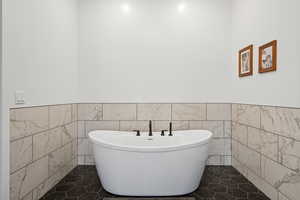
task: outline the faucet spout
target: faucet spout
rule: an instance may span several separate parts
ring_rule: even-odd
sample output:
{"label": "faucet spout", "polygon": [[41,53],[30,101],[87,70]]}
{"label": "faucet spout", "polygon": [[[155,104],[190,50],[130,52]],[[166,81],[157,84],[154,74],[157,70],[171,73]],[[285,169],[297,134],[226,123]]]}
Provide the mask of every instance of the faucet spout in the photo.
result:
{"label": "faucet spout", "polygon": [[153,136],[152,129],[152,122],[153,121],[149,120],[149,136]]}

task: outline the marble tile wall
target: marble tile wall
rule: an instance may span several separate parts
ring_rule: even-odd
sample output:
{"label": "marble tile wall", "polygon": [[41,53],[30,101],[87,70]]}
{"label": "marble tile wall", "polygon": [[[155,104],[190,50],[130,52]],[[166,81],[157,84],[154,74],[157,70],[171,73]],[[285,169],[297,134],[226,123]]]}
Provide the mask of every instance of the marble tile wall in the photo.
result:
{"label": "marble tile wall", "polygon": [[232,104],[232,165],[237,169],[267,195],[273,200],[300,200],[300,108],[290,108],[254,105]]}
{"label": "marble tile wall", "polygon": [[68,104],[66,105],[59,105],[35,107],[10,109],[10,200],[38,200],[67,174],[71,170],[77,165],[77,104]]}
{"label": "marble tile wall", "polygon": [[152,120],[154,132],[164,129],[168,129],[168,122],[173,121],[173,130],[206,129],[213,131],[213,139],[210,147],[208,165],[232,165],[273,200],[298,200],[300,195],[300,109],[256,105],[234,104],[110,104],[95,103],[90,104],[84,103],[80,104],[72,104],[10,109],[10,186],[11,200],[37,200],[63,178],[72,168],[78,164],[94,165],[92,147],[87,137],[88,132],[98,129],[107,130],[119,130],[130,131],[134,129],[139,129],[143,131],[148,131],[148,120]]}
{"label": "marble tile wall", "polygon": [[153,131],[160,131],[168,128],[169,121],[173,121],[173,130],[204,129],[212,130],[214,136],[210,147],[208,165],[231,165],[231,104],[147,104],[100,104],[78,104],[78,164],[94,165],[92,146],[87,137],[87,135],[90,131],[99,129],[104,130],[114,130],[131,131],[137,129],[144,131],[148,131],[148,120],[153,120]]}

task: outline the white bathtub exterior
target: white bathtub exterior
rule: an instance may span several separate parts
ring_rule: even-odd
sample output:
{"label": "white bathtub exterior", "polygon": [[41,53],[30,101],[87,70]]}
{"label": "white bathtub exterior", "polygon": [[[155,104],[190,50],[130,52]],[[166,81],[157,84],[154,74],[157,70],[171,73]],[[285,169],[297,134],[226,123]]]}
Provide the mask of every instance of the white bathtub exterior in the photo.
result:
{"label": "white bathtub exterior", "polygon": [[[113,194],[129,196],[170,196],[187,194],[192,192],[198,188],[205,166],[208,155],[208,144],[212,134],[210,132],[201,130],[202,131],[185,131],[175,132],[173,137],[166,136],[162,137],[156,132],[153,137],[144,136],[138,137],[131,133],[104,131],[95,131],[88,134],[93,143],[93,148],[97,170],[99,176],[104,189]],[[109,139],[108,134],[113,135],[121,135],[113,144],[114,139]],[[134,143],[138,143],[140,140],[140,144],[134,145]]]}

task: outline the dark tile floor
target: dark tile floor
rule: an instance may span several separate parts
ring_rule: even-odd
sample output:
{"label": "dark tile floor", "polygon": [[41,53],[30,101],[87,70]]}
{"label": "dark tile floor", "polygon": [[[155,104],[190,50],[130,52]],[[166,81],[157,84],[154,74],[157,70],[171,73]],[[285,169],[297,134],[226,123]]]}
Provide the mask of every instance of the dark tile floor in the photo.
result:
{"label": "dark tile floor", "polygon": [[[207,166],[203,175],[200,186],[196,191],[186,196],[189,197],[194,197],[198,200],[270,200],[268,198],[236,170],[232,167],[216,166]],[[102,187],[95,168],[94,166],[78,166],[72,171],[42,198],[42,200],[101,200],[105,197],[116,197],[116,196],[105,191]]]}

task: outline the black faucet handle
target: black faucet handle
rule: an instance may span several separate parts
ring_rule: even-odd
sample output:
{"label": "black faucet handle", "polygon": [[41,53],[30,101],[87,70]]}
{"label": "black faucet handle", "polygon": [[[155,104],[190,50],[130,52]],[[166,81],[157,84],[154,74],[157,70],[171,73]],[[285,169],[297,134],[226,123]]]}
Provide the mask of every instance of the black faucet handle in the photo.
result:
{"label": "black faucet handle", "polygon": [[153,121],[149,120],[149,136],[153,136],[152,129],[152,122]]}
{"label": "black faucet handle", "polygon": [[140,136],[140,130],[132,130],[137,133],[136,136]]}
{"label": "black faucet handle", "polygon": [[169,135],[167,136],[173,136],[172,131],[172,122],[170,122],[169,125]]}
{"label": "black faucet handle", "polygon": [[169,130],[161,130],[161,136],[165,136],[165,132]]}

